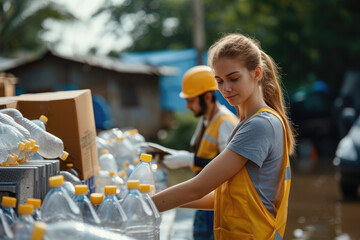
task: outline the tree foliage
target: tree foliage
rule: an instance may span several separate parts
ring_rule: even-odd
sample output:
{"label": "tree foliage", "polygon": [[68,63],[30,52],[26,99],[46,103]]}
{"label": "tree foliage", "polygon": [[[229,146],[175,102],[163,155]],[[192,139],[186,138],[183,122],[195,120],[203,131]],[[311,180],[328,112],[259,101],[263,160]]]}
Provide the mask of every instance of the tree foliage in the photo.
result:
{"label": "tree foliage", "polygon": [[[293,88],[310,81],[321,79],[329,83],[334,88],[338,88],[345,69],[360,66],[360,30],[357,25],[360,21],[359,6],[356,1],[346,0],[320,0],[316,1],[306,0],[227,0],[220,1],[210,0],[203,0],[205,20],[206,46],[208,47],[217,39],[226,33],[238,32],[254,37],[260,41],[264,50],[272,56],[282,69],[283,77],[288,87]],[[114,28],[121,26],[119,33],[129,32],[133,37],[134,43],[129,51],[144,51],[161,49],[192,48],[192,31],[193,21],[190,0],[153,0],[141,1],[128,0],[116,7],[107,4],[98,12],[107,11],[111,13]]]}
{"label": "tree foliage", "polygon": [[0,55],[5,56],[15,55],[21,51],[32,52],[39,50],[44,47],[44,43],[39,40],[39,35],[41,32],[46,30],[43,23],[46,19],[71,20],[75,18],[61,6],[53,2],[41,0],[0,0]]}

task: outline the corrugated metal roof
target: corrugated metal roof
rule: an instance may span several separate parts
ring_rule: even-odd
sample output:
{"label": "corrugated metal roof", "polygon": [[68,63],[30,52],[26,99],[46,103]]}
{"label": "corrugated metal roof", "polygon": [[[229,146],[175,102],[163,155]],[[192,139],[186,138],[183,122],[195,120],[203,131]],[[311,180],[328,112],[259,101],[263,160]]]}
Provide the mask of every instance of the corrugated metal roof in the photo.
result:
{"label": "corrugated metal roof", "polygon": [[0,71],[8,71],[14,68],[42,59],[48,52],[54,56],[71,61],[77,62],[90,65],[90,66],[97,67],[123,73],[147,74],[152,75],[172,75],[176,74],[177,70],[173,67],[163,66],[156,66],[147,64],[139,63],[130,63],[126,62],[113,58],[108,57],[92,56],[70,55],[61,54],[50,50],[41,56],[35,57],[34,56],[15,59],[3,58],[0,57]]}

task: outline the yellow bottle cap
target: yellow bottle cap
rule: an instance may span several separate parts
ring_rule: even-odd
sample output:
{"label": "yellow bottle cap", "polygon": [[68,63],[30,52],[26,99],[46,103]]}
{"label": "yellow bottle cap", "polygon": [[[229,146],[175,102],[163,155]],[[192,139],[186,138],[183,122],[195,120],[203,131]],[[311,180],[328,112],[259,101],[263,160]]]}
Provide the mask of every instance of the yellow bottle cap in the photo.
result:
{"label": "yellow bottle cap", "polygon": [[39,149],[39,145],[34,145],[34,147],[32,149],[33,152],[37,152]]}
{"label": "yellow bottle cap", "polygon": [[140,160],[148,162],[151,162],[152,158],[152,155],[143,153],[140,155]]}
{"label": "yellow bottle cap", "polygon": [[30,204],[19,204],[18,209],[18,214],[21,215],[27,214],[32,215],[34,214],[34,206]]}
{"label": "yellow bottle cap", "polygon": [[120,177],[124,177],[128,175],[127,174],[125,170],[122,170],[118,172],[118,176]]}
{"label": "yellow bottle cap", "polygon": [[32,236],[32,240],[43,240],[44,235],[46,231],[46,224],[44,222],[36,221],[33,226]]}
{"label": "yellow bottle cap", "polygon": [[115,172],[114,171],[110,171],[109,174],[109,176],[114,176],[115,174]]}
{"label": "yellow bottle cap", "polygon": [[82,195],[86,194],[84,195],[88,194],[88,185],[75,185],[75,195]]}
{"label": "yellow bottle cap", "polygon": [[31,148],[35,146],[36,142],[35,140],[31,139],[30,140],[30,144]]}
{"label": "yellow bottle cap", "polygon": [[115,195],[117,190],[117,187],[113,185],[108,185],[104,187],[104,191],[105,195]]}
{"label": "yellow bottle cap", "polygon": [[132,129],[128,131],[129,135],[133,135],[138,133],[139,132],[138,129]]}
{"label": "yellow bottle cap", "polygon": [[68,163],[67,162],[66,167],[70,167],[69,168],[73,167],[73,163]]}
{"label": "yellow bottle cap", "polygon": [[27,140],[24,141],[25,145],[25,148],[30,146],[31,142]]}
{"label": "yellow bottle cap", "polygon": [[8,164],[5,160],[4,162],[1,162],[1,166],[4,167],[8,166]]}
{"label": "yellow bottle cap", "polygon": [[40,209],[42,201],[41,200],[41,199],[28,198],[27,200],[27,204],[29,204],[33,205],[35,209]]}
{"label": "yellow bottle cap", "polygon": [[18,149],[21,151],[25,149],[25,143],[24,142],[20,142],[18,146]]}
{"label": "yellow bottle cap", "polygon": [[139,187],[140,192],[142,193],[146,193],[150,192],[150,184],[140,184]]}
{"label": "yellow bottle cap", "polygon": [[61,157],[59,158],[64,161],[65,160],[66,160],[69,155],[69,153],[65,151],[63,151],[63,153]]}
{"label": "yellow bottle cap", "polygon": [[15,208],[16,206],[17,199],[13,197],[11,197],[3,196],[2,199],[2,206],[7,207]]}
{"label": "yellow bottle cap", "polygon": [[108,153],[109,153],[109,150],[105,149],[101,151],[101,155]]}
{"label": "yellow bottle cap", "polygon": [[128,189],[138,189],[140,184],[140,181],[138,180],[129,180],[128,179],[127,184]]}
{"label": "yellow bottle cap", "polygon": [[25,156],[23,156],[22,159],[20,159],[16,160],[20,163],[24,163],[25,159]]}
{"label": "yellow bottle cap", "polygon": [[100,205],[103,200],[104,196],[103,194],[99,193],[91,193],[90,196],[90,200],[93,205]]}
{"label": "yellow bottle cap", "polygon": [[61,186],[63,185],[65,180],[64,181],[64,176],[62,175],[55,175],[57,176],[53,176],[49,178],[49,183],[50,187],[54,188],[57,187]]}
{"label": "yellow bottle cap", "polygon": [[123,141],[124,139],[123,135],[122,137],[116,137],[116,140],[119,141]]}
{"label": "yellow bottle cap", "polygon": [[134,165],[136,165],[141,161],[138,159],[134,159],[133,161]]}
{"label": "yellow bottle cap", "polygon": [[18,158],[18,155],[14,153],[12,153],[12,156],[14,156],[14,160],[15,162]]}
{"label": "yellow bottle cap", "polygon": [[123,167],[126,168],[130,165],[130,163],[127,159],[123,164]]}
{"label": "yellow bottle cap", "polygon": [[48,122],[48,118],[44,115],[41,115],[39,119],[43,120],[46,124]]}
{"label": "yellow bottle cap", "polygon": [[7,163],[10,164],[10,165],[14,163],[15,157],[12,155],[10,155],[7,160]]}
{"label": "yellow bottle cap", "polygon": [[20,164],[16,161],[14,162],[12,162],[8,165],[15,166],[19,165]]}
{"label": "yellow bottle cap", "polygon": [[110,137],[108,140],[109,143],[112,143],[113,141]]}

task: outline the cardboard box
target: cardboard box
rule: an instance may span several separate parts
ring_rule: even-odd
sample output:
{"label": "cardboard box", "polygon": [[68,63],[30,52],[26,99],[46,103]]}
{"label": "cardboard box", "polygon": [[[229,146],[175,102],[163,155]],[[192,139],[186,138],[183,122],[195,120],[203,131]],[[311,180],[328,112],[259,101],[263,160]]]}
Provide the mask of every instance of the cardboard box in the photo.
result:
{"label": "cardboard box", "polygon": [[0,99],[0,109],[11,108],[17,108],[17,101],[16,97],[3,97],[1,98]]}
{"label": "cardboard box", "polygon": [[62,160],[60,164],[60,169],[65,170],[66,168],[65,164],[71,162],[79,173],[81,180],[86,180],[93,176],[98,167],[96,140],[96,130],[91,95],[91,91],[87,89],[85,90],[67,91],[63,91],[46,93],[28,94],[21,95],[16,98],[17,102],[17,108],[27,119],[38,119],[41,115],[45,115],[48,119],[46,127],[47,131],[61,139],[64,143],[65,150],[70,154],[64,163]]}
{"label": "cardboard box", "polygon": [[15,85],[17,82],[17,78],[13,75],[12,74],[0,73],[0,97],[4,97],[13,96],[15,95]]}

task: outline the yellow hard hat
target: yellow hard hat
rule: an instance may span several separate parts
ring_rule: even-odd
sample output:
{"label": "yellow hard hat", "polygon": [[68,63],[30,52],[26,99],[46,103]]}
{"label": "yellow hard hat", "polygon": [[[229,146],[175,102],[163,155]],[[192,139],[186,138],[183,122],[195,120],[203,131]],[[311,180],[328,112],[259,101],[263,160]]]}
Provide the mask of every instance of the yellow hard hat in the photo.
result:
{"label": "yellow hard hat", "polygon": [[179,94],[181,98],[190,98],[198,96],[206,92],[211,91],[215,91],[217,90],[217,86],[212,69],[209,67],[204,65],[200,65],[191,68],[186,72],[183,78],[182,87],[182,92]]}

